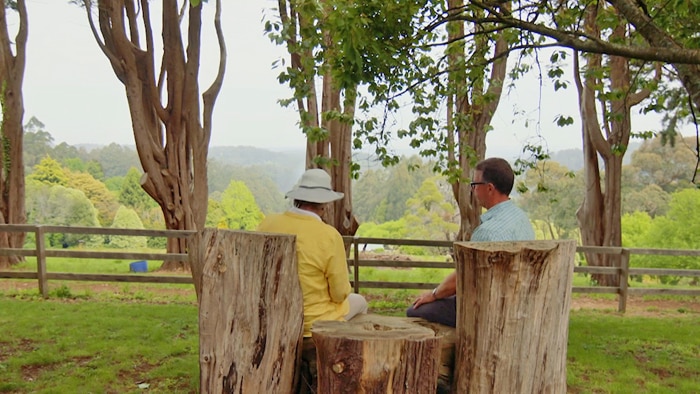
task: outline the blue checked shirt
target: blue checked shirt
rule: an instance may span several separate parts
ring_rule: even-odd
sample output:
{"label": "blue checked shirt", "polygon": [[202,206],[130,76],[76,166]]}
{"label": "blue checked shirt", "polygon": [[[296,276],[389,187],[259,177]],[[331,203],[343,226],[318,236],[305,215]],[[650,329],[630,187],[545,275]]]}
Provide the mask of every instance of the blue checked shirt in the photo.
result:
{"label": "blue checked shirt", "polygon": [[480,218],[481,223],[474,231],[470,240],[474,242],[487,241],[519,241],[534,240],[535,236],[533,228],[526,213],[518,207],[510,200],[499,203],[492,207],[482,214]]}

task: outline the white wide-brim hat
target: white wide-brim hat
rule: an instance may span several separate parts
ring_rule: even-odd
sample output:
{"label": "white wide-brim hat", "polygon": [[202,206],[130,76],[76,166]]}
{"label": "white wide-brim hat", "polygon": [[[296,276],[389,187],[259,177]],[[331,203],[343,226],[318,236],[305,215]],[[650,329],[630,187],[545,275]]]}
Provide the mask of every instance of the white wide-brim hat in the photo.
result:
{"label": "white wide-brim hat", "polygon": [[285,196],[290,199],[316,203],[325,203],[337,200],[343,198],[344,193],[333,191],[331,187],[331,179],[328,173],[321,169],[308,169],[301,177],[299,181]]}

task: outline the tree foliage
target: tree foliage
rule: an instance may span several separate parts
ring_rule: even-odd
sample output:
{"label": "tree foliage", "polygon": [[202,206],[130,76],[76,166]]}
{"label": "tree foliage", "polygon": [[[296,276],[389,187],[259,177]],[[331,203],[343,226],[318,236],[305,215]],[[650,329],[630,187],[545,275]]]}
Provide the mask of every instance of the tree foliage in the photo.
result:
{"label": "tree foliage", "polygon": [[43,158],[51,153],[53,142],[53,138],[49,132],[45,130],[45,125],[35,117],[32,117],[23,127],[24,132],[23,149],[23,158],[25,166],[29,167],[33,167],[40,162]]}
{"label": "tree foliage", "polygon": [[295,95],[291,98],[282,102],[286,105],[297,104],[302,132],[307,136],[307,168],[318,167],[326,169],[331,176],[334,190],[344,193],[344,198],[333,203],[324,213],[324,219],[344,235],[353,235],[359,225],[353,211],[351,181],[357,175],[358,165],[351,162],[353,148],[358,148],[358,139],[353,138],[352,128],[358,103],[362,106],[361,91],[373,89],[373,85],[391,72],[388,65],[407,60],[407,56],[396,56],[399,49],[412,39],[415,15],[426,1],[373,0],[349,1],[335,0],[308,1],[300,0],[278,0],[279,19],[266,22],[266,30],[274,42],[285,45],[290,55],[290,61],[279,75],[280,83],[288,83]]}
{"label": "tree foliage", "polygon": [[[700,238],[698,231],[700,231],[700,191],[696,189],[683,189],[672,194],[668,213],[663,216],[658,216],[652,219],[646,213],[638,212],[624,216],[624,245],[630,247],[656,248],[667,249],[700,249]],[[631,266],[682,269],[700,269],[700,258],[688,256],[665,256],[641,255],[631,258]],[[658,277],[662,283],[678,283],[680,277],[671,275]]]}
{"label": "tree foliage", "polygon": [[67,186],[82,191],[93,204],[97,210],[100,224],[104,227],[109,226],[112,222],[119,205],[117,198],[113,193],[108,190],[105,184],[96,179],[87,172],[69,172],[69,178]]}
{"label": "tree foliage", "polygon": [[655,217],[661,215],[665,215],[668,209],[668,205],[670,200],[670,195],[656,184],[646,185],[643,189],[627,191],[623,194],[622,213],[644,212],[651,217]]}
{"label": "tree foliage", "polygon": [[34,168],[33,172],[29,175],[29,179],[49,185],[57,185],[66,186],[68,183],[68,176],[60,163],[52,158],[47,156],[42,159]]}
{"label": "tree foliage", "polygon": [[639,149],[633,152],[631,164],[635,176],[630,182],[638,188],[643,188],[650,185],[656,185],[666,192],[669,193],[686,188],[693,188],[692,180],[695,169],[696,159],[694,150],[695,138],[691,137],[680,139],[674,144],[664,144],[662,136],[645,141]]}
{"label": "tree foliage", "polygon": [[210,224],[220,228],[226,228],[236,230],[254,230],[262,220],[264,216],[255,201],[255,199],[245,183],[241,181],[232,181],[221,196],[221,200],[216,206],[217,210],[211,215],[219,221]]}
{"label": "tree foliage", "polygon": [[[470,18],[474,23],[491,22],[496,30],[515,30],[524,39],[519,46],[542,47],[555,45],[593,54],[604,54],[649,62],[657,61],[669,64],[675,80],[683,87],[682,91],[673,85],[667,90],[668,94],[661,94],[653,105],[648,106],[647,110],[666,110],[677,115],[678,105],[686,105],[686,98],[700,109],[700,54],[696,31],[700,20],[697,3],[690,1],[660,1],[612,0],[601,2],[591,0],[581,1],[567,1],[554,3],[547,0],[531,0],[519,2],[512,11],[498,8],[494,2],[478,0],[469,3],[486,11],[486,15],[481,18]],[[606,36],[601,37],[589,29],[590,21],[584,16],[593,9],[607,5],[612,7],[613,12],[600,14],[595,22],[603,29],[609,28],[611,20],[623,20],[628,30],[641,39],[630,41],[622,41]],[[674,121],[667,124],[666,131],[675,133],[678,116],[673,115]],[[665,138],[673,142],[674,134],[666,134]],[[688,120],[690,111],[680,112]]]}
{"label": "tree foliage", "polygon": [[[96,210],[91,202],[82,191],[65,187],[61,185],[44,183],[30,180],[27,184],[27,223],[48,225],[98,227],[100,226]],[[52,234],[49,240],[50,247],[75,246],[81,243],[92,245],[101,244],[102,238],[94,235],[72,234]]]}
{"label": "tree foliage", "polygon": [[459,229],[458,211],[453,201],[446,199],[451,197],[448,185],[440,182],[436,176],[425,180],[418,190],[406,203],[406,210],[403,219],[407,227],[407,237],[417,239],[444,240],[454,240]]}
{"label": "tree foliage", "polygon": [[424,163],[417,155],[412,157],[402,158],[399,164],[386,168],[372,169],[365,171],[355,183],[354,190],[355,212],[362,221],[373,221],[379,223],[401,219],[405,213],[407,200],[414,195],[424,181],[432,175],[430,162]]}
{"label": "tree foliage", "polygon": [[[111,228],[138,229],[143,229],[144,227],[136,211],[121,205],[116,212]],[[137,249],[144,249],[147,245],[147,238],[142,236],[133,236],[111,235],[107,243],[108,247],[126,249],[124,248]]]}
{"label": "tree foliage", "polygon": [[118,198],[119,203],[125,205],[126,207],[143,210],[156,206],[156,204],[153,200],[141,187],[140,182],[142,175],[138,169],[132,167],[127,173],[121,185],[121,189]]}
{"label": "tree foliage", "polygon": [[580,172],[578,176],[567,168],[555,162],[546,161],[538,163],[537,167],[528,170],[518,184],[517,188],[521,194],[518,198],[519,205],[524,209],[535,223],[539,234],[545,239],[578,239],[578,224],[576,218],[576,211],[581,203],[583,192],[583,184]]}
{"label": "tree foliage", "polygon": [[277,184],[273,181],[272,176],[280,168],[275,165],[271,166],[261,165],[249,165],[245,166],[225,164],[217,160],[210,160],[208,168],[209,170],[209,193],[222,192],[229,187],[231,180],[243,181],[253,195],[261,211],[266,214],[283,211],[286,206],[284,195],[280,191]]}
{"label": "tree foliage", "polygon": [[137,152],[131,147],[111,143],[111,144],[91,150],[83,160],[90,162],[94,161],[100,164],[105,178],[109,178],[117,176],[123,176],[128,172],[131,167],[137,167],[140,165]]}

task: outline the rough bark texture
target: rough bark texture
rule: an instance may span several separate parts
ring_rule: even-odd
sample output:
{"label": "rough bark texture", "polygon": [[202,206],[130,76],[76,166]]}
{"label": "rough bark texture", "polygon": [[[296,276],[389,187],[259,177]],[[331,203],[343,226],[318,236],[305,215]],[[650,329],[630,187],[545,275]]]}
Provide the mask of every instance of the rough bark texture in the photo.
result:
{"label": "rough bark texture", "polygon": [[498,242],[488,243],[455,243],[457,274],[457,341],[455,355],[455,373],[452,393],[566,393],[566,357],[571,289],[576,244],[574,240],[561,241]]}
{"label": "rough bark texture", "polygon": [[312,326],[312,337],[316,347],[318,375],[318,393],[435,393],[440,363],[440,339],[433,330],[402,319],[373,315],[370,320],[366,317],[346,322],[330,321],[319,321]]}
{"label": "rough bark texture", "polygon": [[[220,52],[219,71],[209,88],[200,96],[199,76],[202,2],[195,6],[186,1],[181,13],[188,11],[186,37],[180,26],[183,19],[176,0],[162,0],[162,44],[163,50],[160,68],[155,63],[156,56],[151,20],[150,2],[141,0],[112,1],[98,0],[98,26],[94,22],[90,0],[84,0],[89,21],[96,41],[108,59],[118,79],[124,86],[131,116],[136,147],[144,173],[140,185],[160,206],[164,216],[166,228],[176,230],[195,230],[204,228],[208,201],[207,168],[208,147],[211,134],[213,107],[222,85],[226,59],[226,54],[220,22],[221,1],[217,0],[214,21]],[[169,253],[187,253],[186,239],[169,238],[167,248]],[[190,269],[183,262],[166,261],[162,268],[167,270]],[[140,31],[144,36],[143,45]],[[200,112],[200,99],[203,105]]]}
{"label": "rough bark texture", "polygon": [[[28,20],[25,0],[18,0],[16,4],[19,17],[19,25],[15,39],[11,40],[8,30],[6,1],[0,0],[0,91],[2,114],[2,121],[0,125],[0,201],[0,224],[26,224],[24,164],[23,159],[23,124],[24,106],[22,89],[26,60],[26,48],[28,33]],[[26,234],[22,232],[2,232],[0,236],[0,248],[22,248]],[[20,256],[0,256],[0,269],[6,269],[11,265],[23,260]]]}
{"label": "rough bark texture", "polygon": [[291,393],[296,389],[297,367],[300,359],[303,328],[303,301],[297,274],[295,240],[294,236],[206,229],[190,239],[189,257],[199,305],[200,361],[200,393]]}

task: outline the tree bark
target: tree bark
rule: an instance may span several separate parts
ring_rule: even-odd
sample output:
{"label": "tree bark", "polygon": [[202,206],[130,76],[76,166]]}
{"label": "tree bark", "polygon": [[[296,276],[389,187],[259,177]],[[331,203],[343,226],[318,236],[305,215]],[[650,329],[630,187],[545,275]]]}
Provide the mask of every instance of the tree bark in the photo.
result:
{"label": "tree bark", "polygon": [[292,393],[295,389],[303,334],[303,301],[297,274],[295,236],[210,229],[206,229],[190,239],[189,258],[199,305],[200,361],[200,393]]}
{"label": "tree bark", "polygon": [[[632,132],[631,117],[631,108],[650,95],[649,89],[636,89],[631,78],[629,59],[616,56],[608,56],[604,65],[602,55],[588,53],[585,78],[581,78],[582,73],[576,53],[574,60],[574,70],[582,122],[584,162],[585,194],[581,206],[577,212],[583,245],[602,246],[621,246],[621,221],[622,199],[621,193],[622,163]],[[620,266],[620,256],[586,253],[586,261],[590,266],[615,267]],[[591,7],[586,11],[585,28],[588,35],[596,37],[602,36],[597,20],[598,13],[596,7]],[[605,86],[604,80],[591,70],[603,70],[608,69],[609,91],[623,93],[607,99],[602,95],[596,98],[600,86]],[[618,274],[593,274],[592,279],[601,286],[618,286],[620,278]],[[611,36],[614,41],[623,41],[627,39],[627,24],[622,19],[618,19]],[[596,99],[600,102],[602,110],[601,117],[596,109]],[[603,160],[604,172],[599,167],[599,158]],[[660,71],[657,67],[656,80],[661,78]]]}
{"label": "tree bark", "polygon": [[[199,230],[204,228],[208,203],[207,164],[208,149],[211,133],[213,108],[223,82],[226,59],[226,52],[220,20],[221,0],[214,1],[216,9],[213,25],[216,30],[220,56],[218,72],[211,85],[200,97],[199,77],[202,13],[202,2],[195,6],[186,2],[181,12],[188,11],[187,35],[180,28],[184,15],[179,14],[178,2],[174,0],[162,0],[162,60],[159,68],[155,63],[156,55],[151,20],[150,2],[144,1],[98,1],[98,26],[93,21],[94,2],[83,0],[92,32],[100,48],[109,60],[115,74],[124,87],[131,117],[136,147],[144,173],[140,185],[161,207],[167,230]],[[168,253],[187,253],[186,240],[172,238],[167,241]],[[190,266],[178,261],[166,261],[161,268],[165,270],[189,270]],[[144,36],[145,45],[141,43],[140,31]]]}
{"label": "tree bark", "polygon": [[[19,16],[19,27],[15,39],[11,40],[9,35],[6,11],[6,1],[2,0],[0,4],[0,74],[2,118],[0,125],[0,210],[0,224],[26,224],[25,193],[25,182],[23,156],[23,125],[24,105],[22,88],[26,62],[26,48],[28,33],[28,19],[25,1],[21,0],[17,1],[16,5]],[[26,236],[25,232],[2,232],[0,236],[0,248],[22,248]],[[0,256],[0,269],[4,269],[23,260],[22,256]]]}
{"label": "tree bark", "polygon": [[457,342],[455,354],[455,374],[452,393],[566,393],[566,357],[571,290],[576,242],[572,240],[552,241],[455,243],[457,275]]}
{"label": "tree bark", "polygon": [[435,393],[440,363],[440,339],[433,330],[405,320],[373,315],[369,321],[365,318],[346,322],[332,321],[317,321],[312,328],[312,337],[316,346],[318,377],[318,393]]}

